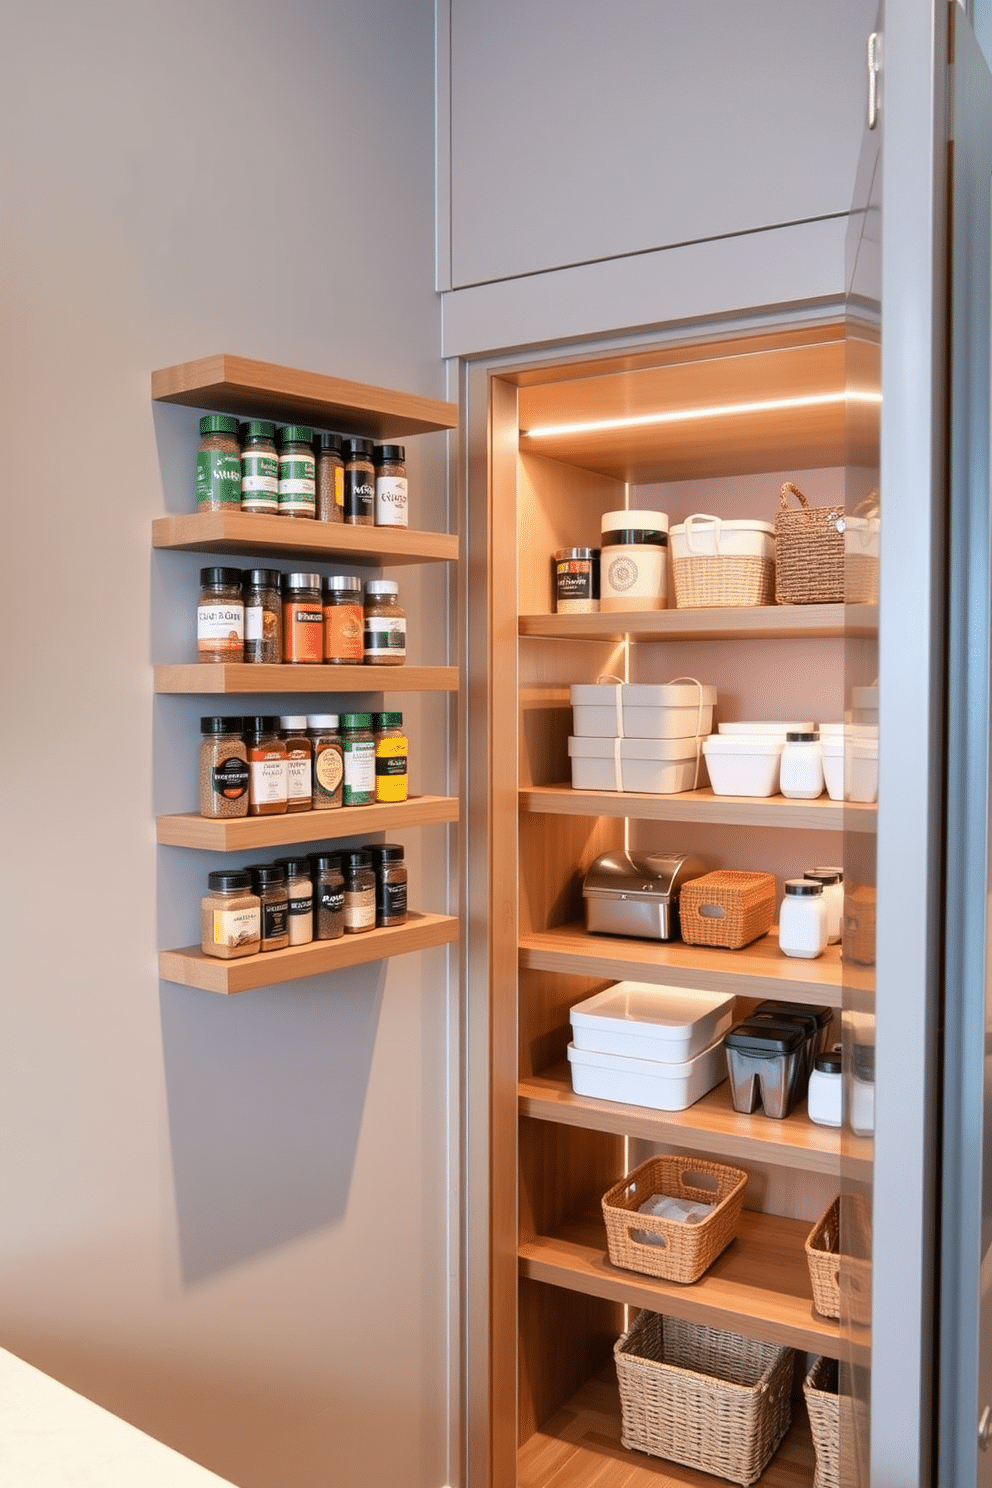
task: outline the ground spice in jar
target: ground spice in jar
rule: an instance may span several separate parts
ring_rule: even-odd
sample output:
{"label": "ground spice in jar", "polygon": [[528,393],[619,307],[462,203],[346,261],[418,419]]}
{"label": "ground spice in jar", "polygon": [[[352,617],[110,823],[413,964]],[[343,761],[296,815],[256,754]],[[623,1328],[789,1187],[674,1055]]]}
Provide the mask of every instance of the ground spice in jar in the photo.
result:
{"label": "ground spice in jar", "polygon": [[375,472],[372,458],[374,442],[363,438],[349,438],[344,443],[344,520],[347,525],[374,525],[375,484]]}
{"label": "ground spice in jar", "polygon": [[341,435],[321,431],[317,436],[316,491],[316,516],[318,520],[340,523],[344,523],[344,464],[342,456],[343,440]]}
{"label": "ground spice in jar", "polygon": [[341,869],[341,851],[325,854],[317,854],[311,858],[314,892],[314,939],[329,940],[340,938],[344,932],[344,879]]}
{"label": "ground spice in jar", "polygon": [[243,576],[243,592],[245,608],[245,629],[244,662],[262,664],[282,663],[282,603],[280,591],[281,574],[278,570],[257,569],[246,571]]}
{"label": "ground spice in jar", "polygon": [[342,871],[344,879],[344,933],[359,933],[374,929],[376,925],[375,878],[367,848],[342,851]]}
{"label": "ground spice in jar", "polygon": [[377,802],[395,802],[408,800],[408,740],[403,731],[403,715],[399,712],[383,712],[374,715],[373,725],[375,744],[375,798]]}
{"label": "ground spice in jar", "polygon": [[316,573],[291,573],[283,575],[282,583],[283,605],[283,662],[298,664],[320,664],[323,660],[324,613],[321,594],[321,576]]}
{"label": "ground spice in jar", "polygon": [[371,580],[367,583],[364,612],[363,660],[366,665],[402,665],[406,659],[406,614],[398,605],[398,583],[388,580]]}
{"label": "ground spice in jar", "polygon": [[360,664],[363,660],[363,639],[364,617],[361,580],[351,576],[333,575],[323,581],[324,633],[324,661],[331,665]]}
{"label": "ground spice in jar", "polygon": [[376,881],[376,925],[381,928],[401,925],[407,921],[407,893],[408,875],[404,857],[404,847],[398,844],[374,844],[368,848]]}
{"label": "ground spice in jar", "polygon": [[197,609],[197,657],[200,662],[217,663],[242,662],[244,654],[244,605],[241,592],[241,569],[209,566],[200,570],[200,592]]}
{"label": "ground spice in jar", "polygon": [[294,858],[282,858],[275,860],[277,866],[282,866],[286,871],[288,899],[288,929],[290,946],[310,943],[314,938],[313,915],[313,889],[311,880],[309,858],[303,856]]}
{"label": "ground spice in jar", "polygon": [[338,715],[307,715],[307,726],[313,752],[312,775],[312,809],[317,810],[337,809],[343,805],[343,754]]}
{"label": "ground spice in jar", "polygon": [[260,950],[264,952],[285,949],[289,944],[289,929],[288,924],[289,900],[285,868],[281,865],[254,865],[249,869],[253,889],[259,897],[261,914],[261,931]]}
{"label": "ground spice in jar", "polygon": [[275,426],[271,421],[248,421],[241,425],[242,446],[241,457],[241,508],[244,512],[261,515],[278,515],[279,463],[274,440]]}
{"label": "ground spice in jar", "polygon": [[201,899],[201,946],[204,954],[224,959],[232,959],[256,953],[260,950],[261,919],[259,898],[251,892],[249,872],[224,870],[208,873],[208,894]]}
{"label": "ground spice in jar", "polygon": [[280,735],[286,748],[287,756],[287,811],[291,813],[311,810],[312,801],[312,744],[306,733],[307,720],[305,715],[280,717]]}
{"label": "ground spice in jar", "polygon": [[197,510],[238,510],[241,504],[241,465],[237,418],[226,415],[207,415],[199,420],[200,439],[196,461]]}
{"label": "ground spice in jar", "polygon": [[199,755],[199,809],[202,816],[209,818],[238,818],[247,816],[249,773],[247,749],[242,739],[243,721],[242,717],[201,717],[200,724],[202,739]]}
{"label": "ground spice in jar", "polygon": [[372,804],[375,799],[375,744],[371,729],[372,715],[368,713],[347,713],[341,715],[343,763],[343,803],[345,807]]}
{"label": "ground spice in jar", "polygon": [[271,716],[246,717],[244,738],[247,749],[249,768],[249,803],[248,812],[249,816],[286,814],[288,801],[288,761],[285,744],[278,735],[279,718]]}
{"label": "ground spice in jar", "polygon": [[307,425],[287,425],[280,430],[279,460],[278,515],[314,519],[316,509],[315,494],[315,462],[312,447],[313,432]]}
{"label": "ground spice in jar", "polygon": [[373,460],[375,471],[375,501],[374,520],[376,526],[408,527],[408,484],[405,463],[405,448],[399,445],[379,445],[374,447]]}

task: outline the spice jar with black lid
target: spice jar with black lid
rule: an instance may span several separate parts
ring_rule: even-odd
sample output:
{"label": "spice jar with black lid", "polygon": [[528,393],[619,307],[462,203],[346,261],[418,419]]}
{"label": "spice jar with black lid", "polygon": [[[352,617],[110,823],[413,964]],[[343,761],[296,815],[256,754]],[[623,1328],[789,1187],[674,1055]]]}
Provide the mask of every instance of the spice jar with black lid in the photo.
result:
{"label": "spice jar with black lid", "polygon": [[280,591],[281,575],[279,571],[267,569],[245,570],[242,581],[245,610],[245,628],[244,661],[258,664],[276,664],[282,662],[282,603]]}
{"label": "spice jar with black lid", "polygon": [[398,603],[398,584],[391,580],[369,580],[365,587],[363,662],[370,665],[402,665],[406,659],[406,615]]}
{"label": "spice jar with black lid", "polygon": [[241,464],[237,418],[229,415],[206,415],[199,420],[200,441],[197,452],[196,467],[197,511],[241,509]]}
{"label": "spice jar with black lid", "polygon": [[275,859],[275,864],[285,869],[287,881],[288,905],[288,926],[289,942],[291,946],[309,943],[313,938],[313,914],[314,902],[309,858],[303,854],[299,856]]}
{"label": "spice jar with black lid", "polygon": [[316,516],[318,520],[336,523],[344,523],[344,463],[342,455],[344,440],[340,434],[320,431],[317,436],[316,487]]}
{"label": "spice jar with black lid", "polygon": [[279,717],[263,715],[246,717],[244,738],[248,753],[249,771],[249,816],[286,814],[288,802],[288,758],[285,744],[279,736]]}
{"label": "spice jar with black lid", "polygon": [[208,567],[200,570],[200,590],[197,609],[197,656],[199,661],[211,663],[242,662],[244,654],[244,604],[241,591],[242,572],[238,568]]}
{"label": "spice jar with black lid", "polygon": [[312,447],[313,433],[310,427],[302,425],[286,425],[279,431],[279,462],[278,515],[314,519],[316,509],[315,486],[315,461]]}
{"label": "spice jar with black lid", "polygon": [[280,736],[287,752],[287,811],[291,813],[310,811],[312,804],[312,743],[306,732],[307,720],[306,715],[280,716]]}
{"label": "spice jar with black lid", "polygon": [[312,810],[324,810],[340,808],[343,803],[343,749],[338,714],[307,715],[307,729],[312,748]]}
{"label": "spice jar with black lid", "polygon": [[245,512],[258,515],[278,515],[279,463],[274,441],[275,425],[271,421],[259,420],[241,424],[242,447],[241,454],[241,509]]}
{"label": "spice jar with black lid", "polygon": [[201,717],[200,728],[202,739],[199,756],[199,809],[202,816],[209,818],[238,818],[247,816],[249,776],[247,749],[242,738],[243,717],[217,717]]}
{"label": "spice jar with black lid", "polygon": [[222,870],[208,873],[208,894],[201,899],[201,947],[204,954],[224,959],[233,959],[257,953],[260,949],[261,925],[260,898],[251,891],[250,873],[244,870]]}
{"label": "spice jar with black lid", "polygon": [[341,854],[344,883],[344,933],[359,933],[376,928],[375,875],[371,865],[368,849],[347,849]]}
{"label": "spice jar with black lid", "polygon": [[349,438],[344,441],[344,522],[351,525],[374,525],[375,493],[375,471],[372,459],[374,442],[364,438]]}
{"label": "spice jar with black lid", "polygon": [[408,484],[405,463],[405,447],[398,445],[375,445],[373,452],[373,463],[375,471],[375,499],[374,520],[376,526],[408,527]]}
{"label": "spice jar with black lid", "polygon": [[324,613],[321,592],[321,576],[317,573],[305,572],[284,574],[282,578],[283,610],[283,662],[298,664],[322,664],[323,658]]}
{"label": "spice jar with black lid", "polygon": [[373,844],[366,849],[370,854],[376,881],[376,926],[381,927],[393,927],[405,923],[407,918],[407,888],[408,876],[403,846],[398,844]]}
{"label": "spice jar with black lid", "polygon": [[348,665],[361,664],[363,660],[364,615],[361,580],[356,577],[341,575],[332,575],[323,581],[322,587],[324,614],[324,661],[332,665]]}
{"label": "spice jar with black lid", "polygon": [[330,940],[340,938],[344,932],[344,879],[341,869],[342,852],[335,852],[312,855],[310,860],[314,895],[314,938],[318,940]]}
{"label": "spice jar with black lid", "polygon": [[253,891],[259,896],[261,911],[261,941],[260,948],[262,952],[284,949],[289,945],[289,931],[288,924],[289,902],[286,871],[282,865],[271,864],[251,865],[249,869]]}

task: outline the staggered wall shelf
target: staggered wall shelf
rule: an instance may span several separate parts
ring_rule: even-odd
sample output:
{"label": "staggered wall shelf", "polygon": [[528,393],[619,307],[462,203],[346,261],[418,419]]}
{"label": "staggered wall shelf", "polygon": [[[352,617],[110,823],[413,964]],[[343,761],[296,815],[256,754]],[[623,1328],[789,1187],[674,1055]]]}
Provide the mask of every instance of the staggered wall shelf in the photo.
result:
{"label": "staggered wall shelf", "polygon": [[814,800],[787,799],[780,795],[762,798],[717,795],[709,788],[669,795],[624,792],[577,790],[566,784],[523,787],[520,792],[520,810],[530,813],[623,818],[823,831],[874,830],[876,815],[875,805],[835,802],[824,796]]}
{"label": "staggered wall shelf", "polygon": [[155,692],[161,694],[236,694],[375,693],[452,692],[458,689],[458,672],[455,666],[420,666],[380,667],[357,665],[339,665],[215,663],[163,663],[155,667]]}
{"label": "staggered wall shelf", "polygon": [[348,563],[399,566],[435,561],[448,562],[458,559],[458,534],[414,530],[406,528],[364,527],[302,519],[237,512],[196,512],[160,517],[152,520],[153,546],[158,549],[211,552],[249,556],[264,548],[275,556],[323,561],[334,557]]}
{"label": "staggered wall shelf", "polygon": [[876,606],[832,604],[827,605],[763,606],[703,609],[668,609],[655,611],[582,614],[526,614],[519,616],[519,632],[522,637],[619,641],[626,639],[655,640],[711,640],[837,638],[876,635],[878,619]]}
{"label": "staggered wall shelf", "polygon": [[459,803],[457,797],[413,796],[406,801],[268,816],[220,819],[206,818],[194,813],[164,815],[157,818],[157,841],[164,845],[214,851],[252,850],[284,845],[321,842],[369,832],[403,830],[411,827],[456,822],[459,815]]}

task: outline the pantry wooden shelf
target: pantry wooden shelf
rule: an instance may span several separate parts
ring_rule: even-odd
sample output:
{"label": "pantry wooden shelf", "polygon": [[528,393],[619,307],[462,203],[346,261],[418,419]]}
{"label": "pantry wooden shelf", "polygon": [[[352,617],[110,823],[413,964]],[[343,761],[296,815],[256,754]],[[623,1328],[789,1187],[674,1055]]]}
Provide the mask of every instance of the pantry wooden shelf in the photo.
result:
{"label": "pantry wooden shelf", "polygon": [[726,825],[841,831],[874,831],[876,812],[875,805],[835,802],[825,795],[811,801],[788,799],[780,795],[764,798],[717,795],[709,788],[669,795],[628,792],[578,790],[566,784],[524,787],[520,792],[520,810],[530,813],[703,823]]}
{"label": "pantry wooden shelf", "polygon": [[565,638],[616,641],[631,638],[646,640],[777,639],[871,636],[877,635],[878,615],[877,606],[832,604],[793,606],[763,606],[707,609],[670,609],[644,612],[579,614],[528,614],[519,616],[519,634],[523,637]]}
{"label": "pantry wooden shelf", "polygon": [[458,919],[452,916],[410,912],[406,925],[346,935],[334,941],[316,941],[307,945],[229,960],[205,956],[198,945],[159,952],[159,972],[161,979],[226,995],[278,984],[451,943],[459,938]]}
{"label": "pantry wooden shelf", "polygon": [[228,354],[221,353],[151,372],[152,399],[223,413],[310,424],[316,427],[382,440],[456,428],[459,417],[456,404]]}
{"label": "pantry wooden shelf", "polygon": [[675,985],[751,997],[809,1001],[834,1007],[841,1006],[841,966],[837,947],[832,946],[815,961],[787,957],[779,951],[776,930],[738,951],[689,946],[681,942],[658,942],[589,934],[579,921],[548,930],[523,934],[519,941],[519,962],[521,969],[559,972],[581,976],[639,980],[664,985]]}
{"label": "pantry wooden shelf", "polygon": [[342,808],[331,811],[312,811],[230,819],[205,818],[196,813],[162,815],[156,819],[157,841],[164,845],[215,851],[235,851],[344,838],[355,834],[453,822],[458,820],[459,803],[456,797],[414,796],[404,802]]}
{"label": "pantry wooden shelf", "polygon": [[196,551],[252,556],[263,550],[277,556],[323,561],[335,558],[345,562],[395,566],[434,561],[450,562],[458,558],[459,539],[457,534],[382,527],[363,527],[246,513],[213,511],[164,516],[152,520],[153,546],[160,549]]}
{"label": "pantry wooden shelf", "polygon": [[836,1321],[815,1312],[804,1246],[811,1227],[809,1222],[745,1210],[741,1215],[737,1237],[698,1282],[687,1286],[616,1268],[608,1260],[605,1228],[601,1214],[567,1221],[555,1234],[535,1236],[519,1245],[519,1268],[521,1276],[600,1298],[743,1334],[763,1341],[837,1357],[840,1330]]}
{"label": "pantry wooden shelf", "polygon": [[401,666],[393,667],[226,663],[194,663],[159,664],[155,668],[155,692],[161,694],[254,694],[453,692],[458,688],[458,668],[453,666]]}
{"label": "pantry wooden shelf", "polygon": [[839,1177],[841,1168],[841,1141],[839,1132],[810,1122],[804,1103],[783,1120],[770,1119],[759,1113],[747,1116],[734,1110],[727,1080],[685,1110],[668,1112],[576,1095],[572,1089],[568,1064],[562,1064],[535,1076],[521,1078],[519,1090],[520,1115],[553,1123],[642,1139],[706,1153],[731,1162],[755,1161],[776,1164]]}

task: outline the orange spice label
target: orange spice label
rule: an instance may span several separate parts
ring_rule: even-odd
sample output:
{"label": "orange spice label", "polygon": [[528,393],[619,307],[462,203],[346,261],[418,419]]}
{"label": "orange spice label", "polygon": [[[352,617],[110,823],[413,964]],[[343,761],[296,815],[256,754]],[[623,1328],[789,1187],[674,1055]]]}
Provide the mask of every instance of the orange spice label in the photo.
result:
{"label": "orange spice label", "polygon": [[328,605],[324,610],[325,626],[325,658],[361,662],[363,658],[363,635],[364,613],[361,604],[349,605]]}
{"label": "orange spice label", "polygon": [[323,659],[323,610],[319,607],[297,601],[286,601],[283,605],[283,652],[285,662],[321,663]]}

